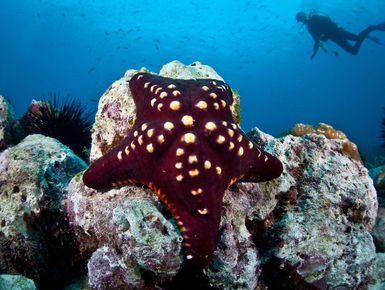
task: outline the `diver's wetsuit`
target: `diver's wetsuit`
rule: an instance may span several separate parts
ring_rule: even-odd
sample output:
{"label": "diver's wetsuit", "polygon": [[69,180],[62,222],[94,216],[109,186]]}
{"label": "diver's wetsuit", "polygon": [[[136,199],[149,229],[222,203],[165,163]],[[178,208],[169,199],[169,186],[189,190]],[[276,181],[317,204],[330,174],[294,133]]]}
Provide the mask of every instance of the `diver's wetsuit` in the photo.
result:
{"label": "diver's wetsuit", "polygon": [[[308,20],[306,24],[307,24],[309,33],[311,34],[315,42],[313,52],[312,59],[316,54],[318,49],[321,41],[326,42],[327,40],[331,40],[337,44],[342,48],[353,55],[357,54],[363,41],[369,33],[375,30],[375,26],[370,26],[366,29],[361,32],[357,35],[347,31],[342,28],[337,26],[329,17],[316,15],[311,15]],[[356,42],[353,47],[347,40],[355,41]]]}

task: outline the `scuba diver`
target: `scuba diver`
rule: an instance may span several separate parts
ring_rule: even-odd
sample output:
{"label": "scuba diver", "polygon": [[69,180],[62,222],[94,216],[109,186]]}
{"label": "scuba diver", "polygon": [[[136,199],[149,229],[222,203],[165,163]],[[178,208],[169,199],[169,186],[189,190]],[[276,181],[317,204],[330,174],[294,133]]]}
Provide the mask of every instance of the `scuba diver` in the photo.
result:
{"label": "scuba diver", "polygon": [[[346,51],[354,55],[357,55],[361,45],[365,38],[370,39],[378,44],[385,45],[385,41],[368,35],[375,30],[385,31],[385,21],[377,25],[371,25],[362,31],[357,35],[345,30],[332,21],[330,17],[317,15],[312,10],[307,18],[305,12],[297,12],[296,17],[297,21],[307,25],[308,30],[314,40],[313,55],[312,53],[311,60],[316,55],[319,48],[321,48],[327,53],[327,49],[322,45],[329,40],[334,42]],[[355,45],[351,45],[348,41],[355,41]],[[339,52],[331,50],[337,56]]]}

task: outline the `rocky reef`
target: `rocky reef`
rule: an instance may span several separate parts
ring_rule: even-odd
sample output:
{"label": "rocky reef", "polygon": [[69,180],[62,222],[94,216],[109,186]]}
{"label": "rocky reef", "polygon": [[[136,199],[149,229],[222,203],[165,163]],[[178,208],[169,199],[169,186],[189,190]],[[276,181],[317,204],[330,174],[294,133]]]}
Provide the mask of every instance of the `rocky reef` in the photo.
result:
{"label": "rocky reef", "polygon": [[[294,136],[302,137],[308,134],[314,133],[316,134],[323,135],[329,139],[341,139],[343,142],[340,143],[340,151],[345,154],[349,156],[353,159],[362,162],[360,154],[359,154],[357,145],[349,140],[343,132],[335,129],[330,125],[324,123],[320,123],[316,125],[310,125],[299,123],[300,124],[295,124],[289,131],[285,132]],[[285,133],[281,135],[286,135]]]}
{"label": "rocky reef", "polygon": [[[183,255],[182,238],[172,214],[153,192],[144,186],[132,184],[99,192],[83,185],[80,172],[86,168],[86,164],[66,147],[51,138],[38,135],[30,135],[20,143],[3,151],[0,156],[1,177],[0,184],[0,268],[2,273],[23,275],[34,280],[37,286],[44,288],[56,284],[61,286],[83,267],[89,286],[93,289],[303,289],[365,289],[385,282],[383,271],[383,253],[376,253],[384,242],[382,208],[376,222],[377,196],[373,181],[361,161],[342,150],[348,138],[331,138],[315,130],[296,136],[290,133],[277,139],[255,128],[247,134],[258,146],[280,159],[284,166],[284,173],[275,180],[262,183],[239,181],[229,188],[224,195],[220,227],[212,264],[202,270],[191,266]],[[111,85],[100,100],[93,130],[90,160],[94,161],[123,139],[134,123],[135,109],[128,87],[128,81],[136,71],[130,69],[122,78]],[[213,69],[198,62],[187,66],[175,61],[162,67],[160,75],[169,77],[222,79]],[[237,94],[232,116],[239,121],[239,98]],[[51,277],[49,281],[42,278]]]}
{"label": "rocky reef", "polygon": [[[375,259],[375,250],[370,231],[374,224],[377,207],[376,193],[372,181],[363,165],[340,150],[346,140],[330,139],[316,133],[298,137],[291,135],[277,139],[263,133],[256,128],[249,134],[259,146],[280,159],[285,165],[284,174],[276,180],[260,184],[240,182],[225,192],[222,219],[213,264],[205,269],[203,276],[206,284],[225,289],[232,288],[252,289],[260,285],[274,287],[276,282],[289,287],[355,287],[367,285],[370,277],[370,267]],[[98,248],[89,262],[93,265],[97,260],[105,268],[100,272],[89,269],[89,278],[94,288],[102,288],[108,284],[129,283],[131,287],[173,285],[171,281],[178,281],[178,275],[185,275],[186,262],[183,257],[180,238],[172,216],[151,191],[133,185],[112,189],[102,193],[87,189],[79,178],[71,181],[69,197],[69,213],[78,233],[83,231],[89,233],[88,237],[81,235],[79,240],[86,244],[94,244]],[[128,71],[123,79],[112,85],[102,98],[96,120],[90,159],[96,160],[111,144],[120,141],[131,125],[125,120],[133,120],[135,112],[133,105],[124,107],[124,114],[120,114],[123,101],[115,102],[115,96],[125,96],[124,103],[130,100],[126,83],[135,71]],[[159,75],[175,77],[182,74],[186,78],[193,78],[197,70],[202,76],[221,79],[210,71],[206,74],[200,64],[185,66],[175,62],[163,68]],[[156,236],[160,249],[148,241],[151,236]],[[136,272],[124,271],[125,267],[140,269]],[[149,243],[154,251],[152,255],[147,254]],[[134,215],[130,209],[134,205],[138,212]],[[138,227],[142,229],[139,235],[134,235]],[[101,273],[108,273],[108,283]],[[152,219],[142,217],[144,211]],[[103,261],[115,261],[112,266]],[[136,245],[127,249],[128,244]]]}
{"label": "rocky reef", "polygon": [[0,151],[1,151],[12,145],[17,143],[20,139],[22,134],[19,122],[16,117],[13,108],[10,103],[8,99],[1,95],[0,96]]}
{"label": "rocky reef", "polygon": [[[375,261],[375,249],[370,232],[375,220],[377,207],[376,193],[367,171],[360,163],[350,158],[339,150],[343,141],[338,139],[332,140],[317,134],[308,134],[303,137],[288,136],[281,139],[275,139],[272,148],[280,152],[280,158],[285,164],[288,181],[291,185],[288,191],[278,199],[278,204],[270,214],[274,222],[263,234],[258,234],[259,238],[266,237],[265,243],[271,243],[278,238],[279,244],[268,250],[274,252],[265,266],[274,271],[275,275],[267,274],[275,286],[284,285],[297,288],[306,287],[315,287],[320,289],[344,287],[350,288],[366,286],[370,275],[370,265]],[[257,129],[253,132],[257,137],[261,136]],[[289,284],[284,283],[286,278]]]}
{"label": "rocky reef", "polygon": [[36,288],[34,281],[23,276],[18,275],[14,275],[2,274],[4,275],[0,275],[0,289],[8,289],[29,290],[35,290]]}
{"label": "rocky reef", "polygon": [[376,257],[376,261],[373,267],[373,276],[369,290],[370,289],[376,290],[385,288],[385,273],[384,269],[385,261],[385,199],[385,165],[383,165],[378,167],[372,168],[369,173],[372,178],[373,178],[375,187],[377,190],[379,204],[378,213],[375,224],[372,231],[372,234],[376,248],[377,255]]}
{"label": "rocky reef", "polygon": [[20,274],[32,279],[41,287],[50,286],[68,279],[76,260],[77,248],[74,244],[66,212],[66,203],[68,183],[74,175],[85,168],[86,164],[69,149],[54,139],[40,135],[31,135],[23,139],[20,143],[5,150],[0,155],[0,214],[0,271],[5,274]]}

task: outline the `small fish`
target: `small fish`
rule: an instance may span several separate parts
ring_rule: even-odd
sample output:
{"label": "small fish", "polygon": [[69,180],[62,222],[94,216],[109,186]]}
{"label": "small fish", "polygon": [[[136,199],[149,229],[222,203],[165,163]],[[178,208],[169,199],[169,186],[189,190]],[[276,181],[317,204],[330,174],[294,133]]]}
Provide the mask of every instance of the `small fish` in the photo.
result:
{"label": "small fish", "polygon": [[91,67],[88,72],[88,74],[92,73],[95,69],[95,67]]}

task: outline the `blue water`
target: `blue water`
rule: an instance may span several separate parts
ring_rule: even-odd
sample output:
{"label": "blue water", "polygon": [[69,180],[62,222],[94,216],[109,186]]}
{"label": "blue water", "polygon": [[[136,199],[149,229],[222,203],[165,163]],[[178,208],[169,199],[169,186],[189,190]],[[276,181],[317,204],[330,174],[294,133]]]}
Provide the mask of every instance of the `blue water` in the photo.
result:
{"label": "blue water", "polygon": [[[121,77],[127,69],[145,67],[157,73],[164,64],[176,59],[186,64],[199,61],[212,67],[241,95],[242,128],[246,131],[256,126],[268,133],[275,135],[297,123],[315,124],[319,122],[325,122],[346,133],[351,140],[357,143],[361,151],[367,152],[381,144],[381,120],[385,103],[385,48],[370,41],[365,41],[358,56],[349,55],[330,42],[329,48],[339,51],[338,58],[331,52],[320,51],[314,60],[310,60],[313,42],[307,31],[301,32],[301,26],[295,22],[295,14],[300,10],[309,11],[312,7],[325,13],[346,29],[357,33],[371,24],[385,21],[385,1],[331,0],[314,1],[286,0],[237,1],[216,0],[206,1],[182,1],[168,0],[134,1],[91,0],[85,1],[0,0],[0,93],[10,99],[19,118],[25,112],[32,98],[40,99],[50,92],[58,92],[80,98],[96,111],[98,99],[113,81]],[[374,32],[373,36],[385,38],[385,32]]]}

